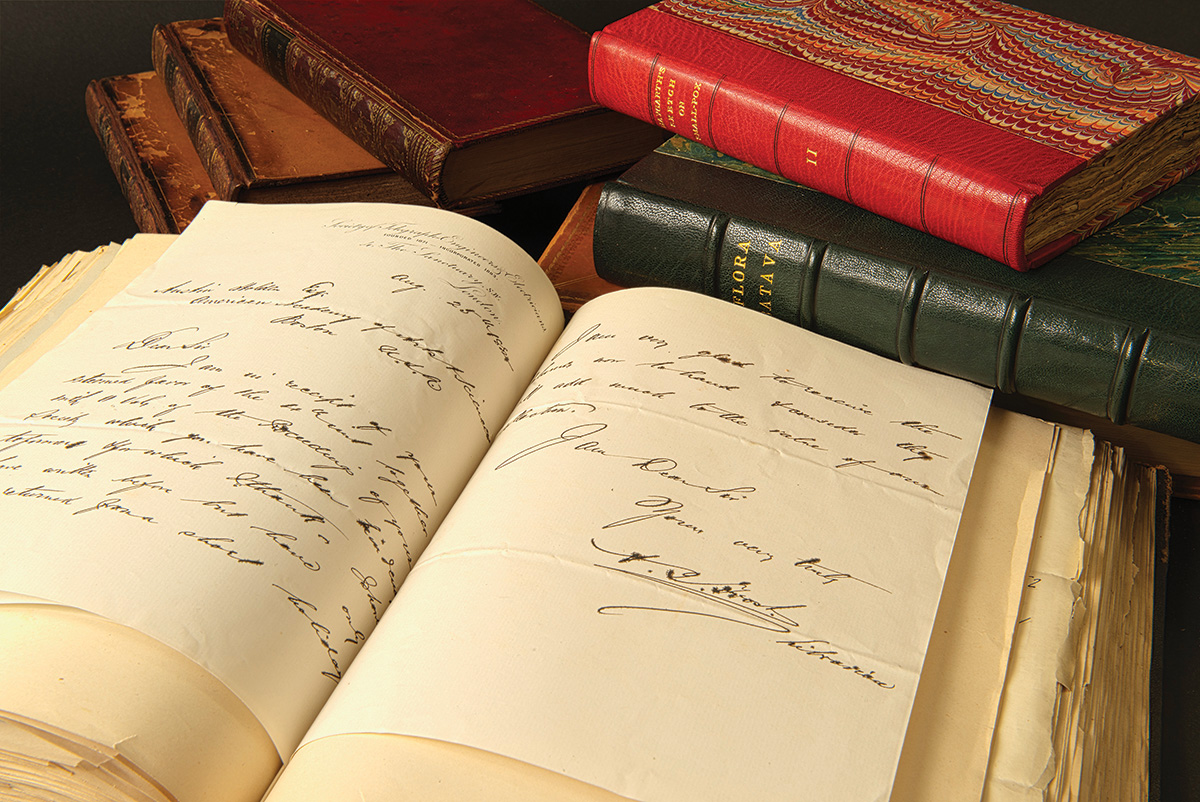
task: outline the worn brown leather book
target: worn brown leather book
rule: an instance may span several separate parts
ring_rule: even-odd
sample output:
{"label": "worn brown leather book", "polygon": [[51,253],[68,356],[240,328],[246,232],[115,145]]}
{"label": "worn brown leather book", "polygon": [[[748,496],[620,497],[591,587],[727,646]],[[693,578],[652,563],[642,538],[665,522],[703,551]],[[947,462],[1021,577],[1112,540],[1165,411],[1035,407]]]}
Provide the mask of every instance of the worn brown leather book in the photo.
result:
{"label": "worn brown leather book", "polygon": [[152,39],[153,63],[220,198],[250,202],[292,202],[379,201],[432,205],[432,200],[403,177],[369,154],[230,45],[220,19],[173,22],[156,27]]}
{"label": "worn brown leather book", "polygon": [[126,198],[139,230],[149,233],[180,233],[206,201],[216,197],[216,192],[173,109],[162,83],[152,71],[93,80],[85,92],[86,113]]}

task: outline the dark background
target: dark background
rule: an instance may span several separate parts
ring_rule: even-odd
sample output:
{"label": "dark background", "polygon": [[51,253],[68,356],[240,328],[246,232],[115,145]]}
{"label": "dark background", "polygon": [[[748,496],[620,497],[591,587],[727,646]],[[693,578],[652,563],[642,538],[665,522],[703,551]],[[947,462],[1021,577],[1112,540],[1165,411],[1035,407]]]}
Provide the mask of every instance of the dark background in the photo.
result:
{"label": "dark background", "polygon": [[[152,69],[149,45],[155,23],[220,16],[220,0],[130,1],[0,0],[0,304],[44,265],[69,252],[125,239],[137,232],[133,218],[84,115],[83,92],[91,79]],[[1164,641],[1157,653],[1162,659],[1161,799],[1166,802],[1200,799],[1200,636],[1200,501],[1177,499],[1172,502],[1171,564],[1168,574]],[[1200,0],[1026,0],[1018,4],[1200,57]],[[510,202],[488,221],[518,241],[536,258],[578,194],[578,187],[567,187]],[[540,0],[547,7],[589,31],[647,4],[638,0]]]}

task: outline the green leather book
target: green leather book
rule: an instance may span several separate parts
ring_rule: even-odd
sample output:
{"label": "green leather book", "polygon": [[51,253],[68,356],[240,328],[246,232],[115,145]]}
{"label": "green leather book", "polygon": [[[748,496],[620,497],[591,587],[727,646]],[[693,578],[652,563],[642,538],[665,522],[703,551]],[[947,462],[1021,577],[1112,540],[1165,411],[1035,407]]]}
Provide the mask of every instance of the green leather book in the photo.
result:
{"label": "green leather book", "polygon": [[1000,263],[758,169],[676,136],[604,188],[595,219],[594,252],[598,275],[621,286],[660,285],[695,290],[749,307],[888,357],[990,386],[1000,391],[1200,443],[1200,176],[1195,175],[1035,271],[1021,274]]}

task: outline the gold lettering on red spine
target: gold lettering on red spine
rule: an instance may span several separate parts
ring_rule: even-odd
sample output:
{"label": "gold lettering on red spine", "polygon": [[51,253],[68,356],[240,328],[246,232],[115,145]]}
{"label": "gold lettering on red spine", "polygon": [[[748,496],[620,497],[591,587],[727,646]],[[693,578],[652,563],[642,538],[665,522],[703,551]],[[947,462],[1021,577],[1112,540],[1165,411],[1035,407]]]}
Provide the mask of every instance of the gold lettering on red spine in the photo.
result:
{"label": "gold lettering on red spine", "polygon": [[667,119],[665,127],[673,131],[677,131],[677,126],[675,102],[675,95],[676,79],[672,78],[667,81],[665,103],[667,115]]}
{"label": "gold lettering on red spine", "polygon": [[665,74],[665,67],[659,66],[655,74],[652,96],[653,100],[653,108],[652,110],[655,124],[661,127],[666,127],[662,113],[662,97],[663,81]]}
{"label": "gold lettering on red spine", "polygon": [[673,75],[670,66],[659,64],[654,67],[651,91],[650,113],[654,124],[679,134],[689,135],[698,142],[701,138],[701,101],[704,91],[704,84],[699,81],[692,81],[685,76]]}
{"label": "gold lettering on red spine", "polygon": [[813,166],[817,166],[817,158],[818,154],[817,151],[811,148],[806,148],[806,164]]}

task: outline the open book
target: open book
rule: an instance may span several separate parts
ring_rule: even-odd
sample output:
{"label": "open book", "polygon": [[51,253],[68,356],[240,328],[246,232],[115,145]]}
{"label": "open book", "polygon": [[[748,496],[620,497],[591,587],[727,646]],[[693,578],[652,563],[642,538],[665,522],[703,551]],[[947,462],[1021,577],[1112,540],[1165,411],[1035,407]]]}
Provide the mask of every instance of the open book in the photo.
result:
{"label": "open book", "polygon": [[[485,224],[446,211],[391,205],[257,206],[210,202],[180,238],[139,237],[43,297],[31,289],[7,314],[0,388],[0,610],[0,787],[35,799],[45,788],[72,799],[211,800],[546,798],[673,800],[730,798],[945,799],[1042,792],[1062,765],[1055,726],[1076,750],[1062,695],[1094,642],[1076,638],[1088,531],[1110,531],[1153,479],[1125,479],[1119,453],[1095,461],[1089,435],[990,408],[987,389],[892,362],[703,296],[656,288],[615,292],[584,305],[565,328],[559,299],[533,259]],[[1017,723],[1002,754],[1006,715]],[[1040,656],[1009,668],[1015,653]]]}

